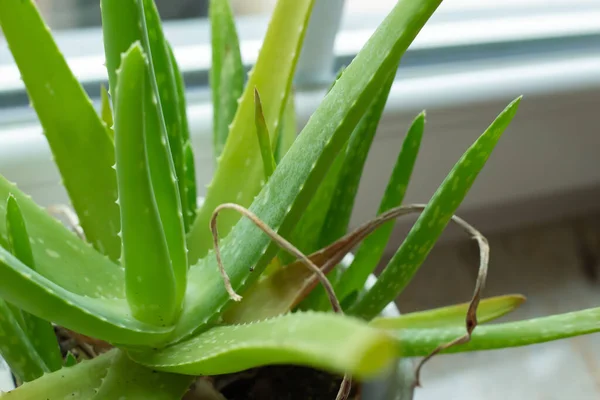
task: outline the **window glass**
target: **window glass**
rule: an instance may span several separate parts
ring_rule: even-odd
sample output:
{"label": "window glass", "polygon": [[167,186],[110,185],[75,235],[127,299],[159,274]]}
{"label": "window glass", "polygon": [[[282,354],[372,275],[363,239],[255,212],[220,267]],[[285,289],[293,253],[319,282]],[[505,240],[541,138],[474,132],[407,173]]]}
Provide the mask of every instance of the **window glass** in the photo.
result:
{"label": "window glass", "polygon": [[[96,27],[101,25],[100,10],[100,0],[35,0],[51,28],[55,30],[71,29],[81,27]],[[163,20],[177,20],[207,17],[208,0],[155,0],[160,13]],[[236,15],[267,14],[273,7],[276,0],[231,0],[232,9]]]}

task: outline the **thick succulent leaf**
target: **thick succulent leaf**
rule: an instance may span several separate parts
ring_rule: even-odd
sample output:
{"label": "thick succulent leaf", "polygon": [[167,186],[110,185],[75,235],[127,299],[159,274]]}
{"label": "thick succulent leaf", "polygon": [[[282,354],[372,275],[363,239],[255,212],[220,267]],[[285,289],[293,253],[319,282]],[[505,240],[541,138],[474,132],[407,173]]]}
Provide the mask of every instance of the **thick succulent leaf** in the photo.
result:
{"label": "thick succulent leaf", "polygon": [[[188,209],[185,187],[185,162],[183,148],[185,135],[181,120],[178,89],[170,51],[162,29],[161,21],[154,0],[136,0],[140,16],[141,42],[148,58],[151,85],[159,104],[158,115],[161,129],[166,133],[169,143],[165,145],[169,151],[170,168],[174,170],[173,177],[178,189],[176,198],[179,216],[179,223],[183,225],[182,209]],[[159,202],[159,208],[163,219],[163,208]],[[168,233],[169,250],[173,251],[170,241]],[[155,191],[158,195],[162,190],[158,187]],[[179,243],[179,238],[175,238],[176,242]]]}
{"label": "thick succulent leaf", "polygon": [[[292,243],[301,251],[305,253],[311,253],[319,248],[319,235],[317,234],[321,229],[326,218],[335,190],[340,173],[344,164],[345,152],[345,145],[341,151],[337,154],[333,163],[314,194],[307,207],[288,239]],[[289,254],[284,252],[280,252],[280,256],[283,261],[288,263],[293,261],[293,257]]]}
{"label": "thick succulent leaf", "polygon": [[103,32],[103,40],[105,53],[106,65],[109,81],[109,88],[113,105],[116,104],[117,72],[120,66],[122,53],[128,50],[132,43],[141,39],[139,21],[140,21],[138,9],[134,0],[100,0]]}
{"label": "thick succulent leaf", "polygon": [[325,221],[320,234],[320,248],[329,245],[346,234],[364,166],[388,98],[395,76],[395,70],[381,88],[349,139],[343,164]]}
{"label": "thick succulent leaf", "polygon": [[[49,370],[54,371],[60,369],[62,365],[62,358],[53,326],[49,322],[19,310],[24,322],[21,326]],[[24,220],[17,202],[14,196],[9,196],[7,203],[7,220],[8,238],[12,253],[24,264],[35,270],[35,266],[29,238]]]}
{"label": "thick succulent leaf", "polygon": [[[228,324],[252,322],[269,318],[284,314],[293,309],[319,283],[312,270],[306,267],[302,260],[298,260],[288,265],[282,266],[279,261],[279,257],[275,257],[264,272],[262,278],[248,289],[240,302],[235,303],[225,311],[221,319]],[[347,241],[342,239],[336,243],[310,255],[309,259],[326,274],[338,263],[353,246]]]}
{"label": "thick succulent leaf", "polygon": [[254,93],[255,107],[255,127],[264,170],[266,182],[276,167],[276,165],[272,149],[272,146],[268,129],[263,112],[259,93],[256,89]]}
{"label": "thick succulent leaf", "polygon": [[64,368],[60,370],[43,376],[31,382],[29,382],[5,394],[0,394],[0,399],[5,400],[41,400],[92,399],[106,374],[118,350],[113,350],[90,360],[84,361],[74,366]]}
{"label": "thick succulent leaf", "polygon": [[31,342],[27,334],[13,315],[12,311],[4,300],[0,299],[0,354],[6,361],[10,367],[14,375],[20,380],[26,382],[37,379],[49,370]]}
{"label": "thick succulent leaf", "polygon": [[68,291],[45,278],[22,263],[4,248],[0,248],[0,284],[0,297],[29,313],[85,335],[110,342],[136,345],[153,344],[164,342],[171,329],[162,328],[140,322],[132,318],[127,302],[123,299],[101,298],[94,298],[78,295]]}
{"label": "thick succulent leaf", "polygon": [[[600,308],[594,308],[580,311],[527,320],[522,321],[478,326],[473,332],[470,342],[452,347],[443,352],[449,353],[482,350],[487,350],[522,346],[546,342],[600,331]],[[458,326],[452,327],[415,329],[404,329],[393,331],[398,341],[398,350],[401,356],[426,356],[438,346],[464,335],[464,327]]]}
{"label": "thick succulent leaf", "polygon": [[191,142],[187,142],[184,148],[185,160],[186,186],[186,195],[188,199],[188,210],[183,211],[187,213],[188,227],[192,225],[196,217],[197,193],[197,187],[195,175],[195,162],[193,150]]}
{"label": "thick succulent leaf", "polygon": [[402,244],[379,277],[376,283],[348,312],[366,319],[371,319],[378,315],[384,307],[395,299],[413,277],[469,190],[474,180],[485,164],[504,130],[506,129],[516,112],[520,101],[520,97],[509,104],[506,108],[477,140],[463,155],[440,186]]}
{"label": "thick succulent leaf", "polygon": [[295,98],[293,90],[292,90],[289,95],[287,103],[285,107],[281,123],[278,128],[277,139],[277,143],[275,149],[275,158],[277,162],[280,162],[296,139],[297,129],[295,103],[294,97]]}
{"label": "thick succulent leaf", "polygon": [[118,258],[120,250],[119,227],[119,210],[116,204],[117,190],[115,171],[111,167],[114,163],[114,147],[107,128],[98,115],[91,101],[69,68],[41,17],[33,1],[0,0],[0,25],[19,69],[32,103],[37,113],[72,203],[78,215],[87,239],[94,247],[114,260]]}
{"label": "thick succulent leaf", "polygon": [[[112,127],[114,122],[113,117],[112,109],[109,95],[107,90],[105,86],[101,84],[101,116],[102,120],[108,128]],[[109,132],[111,136],[115,133],[109,128]]]}
{"label": "thick succulent leaf", "polygon": [[[37,272],[65,289],[78,294],[93,297],[124,298],[124,276],[122,268],[97,252],[90,246],[79,239],[76,235],[34,203],[30,197],[18,190],[16,186],[0,176],[0,198],[5,199],[11,195],[16,198],[24,218],[27,222],[27,230],[29,235]],[[5,218],[0,218],[0,233],[6,244],[7,231]],[[10,285],[11,281],[0,281],[0,287],[4,285]],[[5,204],[0,201],[0,211],[5,211]]]}
{"label": "thick succulent leaf", "polygon": [[[178,305],[180,303],[185,290],[187,271],[187,252],[185,238],[185,231],[183,211],[177,180],[177,172],[174,166],[170,148],[168,142],[161,110],[156,100],[161,87],[153,84],[154,80],[159,80],[160,72],[152,73],[153,64],[149,58],[150,65],[145,74],[144,107],[144,137],[146,144],[147,159],[154,196],[162,225],[175,278]],[[185,175],[180,177],[185,180]]]}
{"label": "thick succulent leaf", "polygon": [[153,100],[153,95],[150,90],[149,76],[145,73],[144,108],[143,116],[138,114],[137,118],[143,118],[143,137],[145,141],[145,147],[152,192],[156,205],[168,251],[170,262],[175,279],[177,298],[179,304],[185,291],[187,271],[187,253],[182,210],[178,195],[177,180],[172,164],[166,138],[160,128],[157,105]]}
{"label": "thick succulent leaf", "polygon": [[94,397],[94,400],[116,400],[120,399],[159,400],[172,400],[181,399],[194,379],[189,376],[160,372],[144,367],[134,362],[122,351],[117,351],[106,376],[103,380],[98,392]]}
{"label": "thick succulent leaf", "polygon": [[[461,304],[418,312],[409,313],[396,317],[384,317],[376,318],[370,322],[370,326],[385,329],[424,328],[438,328],[445,327],[464,326],[469,304],[470,303],[463,303]],[[484,323],[496,319],[513,311],[521,305],[526,299],[520,295],[506,295],[502,296],[493,297],[481,300],[477,312],[477,319],[479,323]]]}
{"label": "thick succulent leaf", "polygon": [[75,356],[72,352],[68,351],[65,357],[64,362],[64,367],[71,367],[77,364],[77,360]]}
{"label": "thick succulent leaf", "polygon": [[190,137],[189,124],[187,116],[187,104],[185,90],[186,88],[184,79],[179,67],[178,63],[171,45],[167,42],[167,46],[170,60],[175,80],[178,100],[177,104],[178,106],[178,112],[181,120],[182,138],[184,145],[190,142]]}
{"label": "thick succulent leaf", "polygon": [[255,367],[273,364],[286,364],[303,365],[338,373],[349,373],[360,378],[370,377],[380,372],[393,360],[394,350],[390,346],[391,337],[382,331],[371,328],[356,319],[332,313],[295,313],[263,321],[244,325],[235,325],[215,327],[188,340],[158,351],[134,353],[130,354],[135,361],[159,370],[192,375],[211,375],[236,372]]}
{"label": "thick succulent leaf", "polygon": [[[252,205],[251,211],[281,235],[287,237],[298,221],[334,159],[344,145],[375,94],[397,64],[398,60],[439,4],[441,0],[432,0],[417,4],[408,0],[401,0],[359,53],[315,112]],[[188,335],[216,318],[230,300],[218,271],[215,257],[212,253],[190,269],[184,309],[176,329],[175,338]],[[277,248],[250,220],[242,219],[222,242],[222,258],[234,289],[239,292],[255,281],[276,253]],[[253,273],[248,269],[254,267]]]}
{"label": "thick succulent leaf", "polygon": [[[364,165],[366,160],[395,77],[395,70],[381,88],[352,134],[349,139],[338,176],[335,183],[335,187],[331,194],[331,199],[326,212],[326,216],[320,228],[320,234],[317,247],[321,248],[334,242],[346,234],[349,224]],[[324,310],[329,306],[326,293],[322,287],[317,287],[300,306],[305,309],[317,309]],[[335,271],[328,278],[339,277],[341,271]]]}
{"label": "thick succulent leaf", "polygon": [[[362,290],[368,277],[376,268],[383,254],[394,227],[394,222],[390,221],[379,228],[363,241],[358,249],[352,262],[346,270],[342,271],[342,275],[335,285],[336,293],[340,299],[344,299],[352,293]],[[379,207],[378,215],[400,205],[404,198],[416,160],[423,134],[425,121],[425,114],[421,113],[413,121],[407,133]]]}
{"label": "thick succulent leaf", "polygon": [[[209,228],[209,221],[215,208],[222,203],[233,202],[248,208],[264,183],[264,173],[254,123],[254,93],[255,87],[260,93],[268,132],[275,132],[280,123],[288,97],[296,64],[298,58],[314,0],[279,1],[276,6],[257,60],[241,99],[230,129],[228,137],[212,181],[208,187],[206,197],[188,237],[188,243],[190,251],[190,261],[195,262],[213,246]],[[226,235],[239,219],[238,213],[225,213],[219,220],[218,228],[221,235]]]}
{"label": "thick succulent leaf", "polygon": [[211,29],[212,51],[212,64],[210,72],[210,82],[213,101],[213,149],[215,160],[220,157],[226,142],[232,122],[238,107],[238,100],[242,94],[244,83],[244,72],[236,29],[232,11],[229,4],[229,0],[211,0],[209,4],[209,14]]}
{"label": "thick succulent leaf", "polygon": [[169,256],[169,250],[165,236],[153,187],[154,181],[151,177],[151,151],[144,142],[153,140],[151,130],[155,129],[153,115],[152,92],[148,84],[147,69],[145,58],[139,43],[135,43],[124,55],[118,78],[115,126],[116,165],[121,211],[122,240],[123,244],[121,263],[125,268],[126,293],[128,302],[135,317],[142,321],[160,326],[172,324],[179,307],[176,296],[176,280]]}
{"label": "thick succulent leaf", "polygon": [[184,185],[187,202],[185,202],[187,209],[183,209],[186,233],[195,219],[197,203],[197,194],[194,157],[189,130],[189,125],[187,115],[187,105],[185,91],[185,83],[173,51],[170,45],[169,47],[170,57],[177,88],[179,113],[181,124],[182,134],[182,138],[184,145],[184,171],[185,175],[183,179],[185,179]]}

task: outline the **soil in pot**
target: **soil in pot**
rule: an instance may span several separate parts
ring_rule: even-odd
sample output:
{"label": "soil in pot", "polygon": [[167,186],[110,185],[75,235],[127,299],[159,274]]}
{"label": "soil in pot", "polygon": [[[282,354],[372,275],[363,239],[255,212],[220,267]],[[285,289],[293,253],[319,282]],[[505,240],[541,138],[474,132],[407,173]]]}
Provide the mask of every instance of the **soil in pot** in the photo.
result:
{"label": "soil in pot", "polygon": [[[282,365],[278,366],[267,366],[244,371],[239,373],[222,375],[204,379],[227,400],[264,400],[268,399],[295,400],[334,400],[340,387],[342,377],[305,367]],[[349,400],[360,400],[360,385],[353,381],[352,389]],[[186,397],[186,400],[195,400],[197,397]],[[193,390],[187,396],[193,396]]]}

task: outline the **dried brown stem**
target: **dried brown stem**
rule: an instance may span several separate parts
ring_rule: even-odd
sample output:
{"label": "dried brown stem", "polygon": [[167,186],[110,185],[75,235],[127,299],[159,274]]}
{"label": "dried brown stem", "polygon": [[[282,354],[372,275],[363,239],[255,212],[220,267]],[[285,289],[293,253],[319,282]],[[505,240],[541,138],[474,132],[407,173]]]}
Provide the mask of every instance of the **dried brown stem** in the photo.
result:
{"label": "dried brown stem", "polygon": [[466,334],[457,338],[450,342],[440,345],[427,356],[420,361],[415,372],[415,385],[420,387],[420,375],[423,365],[436,355],[445,350],[454,346],[464,344],[470,341],[472,333],[478,324],[477,317],[477,309],[479,305],[487,277],[490,251],[489,244],[486,238],[478,231],[464,220],[456,216],[452,216],[452,220],[478,242],[480,253],[480,259],[478,275],[476,280],[474,292],[470,301],[466,316]]}

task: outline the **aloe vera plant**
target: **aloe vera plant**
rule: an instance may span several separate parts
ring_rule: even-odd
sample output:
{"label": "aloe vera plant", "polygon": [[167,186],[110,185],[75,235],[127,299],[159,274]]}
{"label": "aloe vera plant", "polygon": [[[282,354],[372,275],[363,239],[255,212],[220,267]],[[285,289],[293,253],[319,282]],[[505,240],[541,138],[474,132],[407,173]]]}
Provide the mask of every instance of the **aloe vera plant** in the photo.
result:
{"label": "aloe vera plant", "polygon": [[[198,377],[232,373],[267,365],[287,364],[310,367],[345,376],[337,398],[347,398],[351,379],[366,380],[378,375],[398,358],[526,345],[600,331],[600,308],[526,321],[478,326],[516,309],[524,298],[515,295],[482,299],[489,254],[486,239],[454,213],[518,109],[520,97],[508,105],[458,161],[427,205],[402,205],[425,127],[425,114],[420,114],[409,128],[376,217],[353,231],[347,232],[360,175],[402,55],[442,0],[400,0],[349,66],[340,74],[302,131],[296,133],[292,81],[314,0],[278,1],[256,63],[245,84],[234,20],[227,0],[211,0],[213,67],[210,74],[214,103],[214,149],[217,168],[202,205],[197,207],[193,148],[187,121],[184,83],[153,0],[101,0],[108,85],[102,92],[102,110],[95,110],[58,49],[33,0],[0,0],[0,22],[81,224],[74,233],[12,184],[0,176],[0,327],[0,353],[21,385],[0,399],[181,399]],[[379,317],[383,309],[407,286],[447,224],[454,221],[479,242],[481,253],[480,272],[471,303],[392,318]],[[381,259],[395,218],[417,211],[421,216],[371,289],[365,290],[365,282]],[[80,346],[62,356],[54,330],[64,333]],[[358,245],[355,259],[347,268],[338,267],[343,257]]]}

